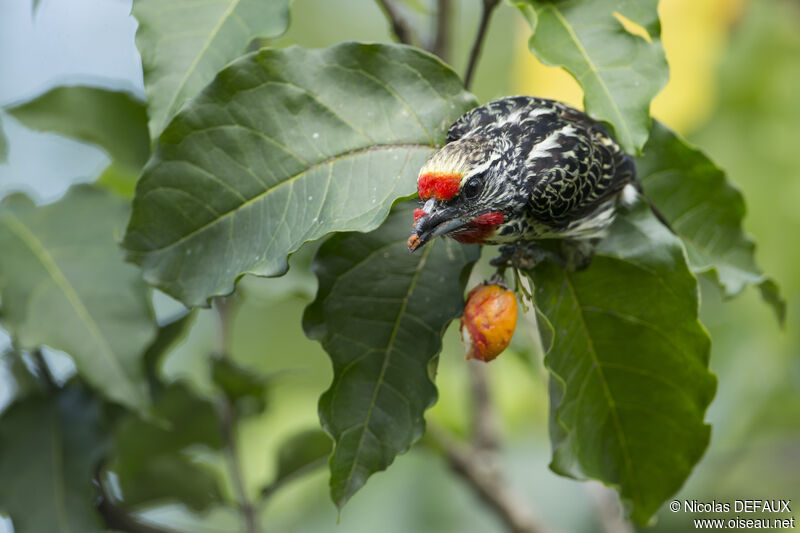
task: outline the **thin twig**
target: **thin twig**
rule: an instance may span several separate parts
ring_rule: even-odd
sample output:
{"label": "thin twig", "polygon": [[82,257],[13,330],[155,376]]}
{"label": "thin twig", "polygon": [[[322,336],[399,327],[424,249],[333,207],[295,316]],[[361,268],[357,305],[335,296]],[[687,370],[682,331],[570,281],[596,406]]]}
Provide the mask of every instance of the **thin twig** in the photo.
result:
{"label": "thin twig", "polygon": [[236,416],[233,405],[225,397],[221,402],[221,421],[225,446],[225,451],[231,473],[232,480],[239,504],[239,509],[245,521],[247,533],[259,533],[260,529],[258,523],[256,509],[248,497],[241,465],[239,458],[236,434]]}
{"label": "thin twig", "polygon": [[499,0],[483,0],[483,7],[478,30],[472,47],[466,72],[464,79],[464,84],[465,88],[469,89],[471,84],[474,73],[481,51],[488,27],[489,21],[494,10],[499,3]]}
{"label": "thin twig", "polygon": [[486,456],[471,449],[434,424],[429,422],[427,432],[441,449],[453,471],[460,476],[477,493],[481,500],[494,510],[511,533],[543,533],[547,531],[534,517],[531,511],[520,498],[501,477],[495,464],[486,461]]}
{"label": "thin twig", "polygon": [[412,44],[412,35],[410,26],[390,0],[376,0],[390,22],[392,27],[392,31],[399,43]]}
{"label": "thin twig", "polygon": [[219,326],[219,340],[218,345],[220,354],[224,356],[230,351],[231,345],[231,339],[232,317],[235,311],[236,303],[236,294],[217,298],[212,302],[217,315]]}
{"label": "thin twig", "polygon": [[436,27],[434,39],[433,43],[429,51],[436,55],[444,61],[449,63],[450,49],[450,33],[452,18],[451,16],[452,10],[451,0],[438,0],[437,4]]}
{"label": "thin twig", "polygon": [[[238,420],[234,405],[226,395],[221,393],[219,403],[219,413],[223,439],[225,443],[225,452],[238,502],[239,510],[245,522],[247,533],[260,533],[256,508],[248,496],[242,467],[239,455],[238,444],[236,432]],[[231,333],[233,317],[235,312],[235,295],[215,299],[214,304],[219,322],[220,334],[219,346],[221,357],[227,357],[232,344]]]}

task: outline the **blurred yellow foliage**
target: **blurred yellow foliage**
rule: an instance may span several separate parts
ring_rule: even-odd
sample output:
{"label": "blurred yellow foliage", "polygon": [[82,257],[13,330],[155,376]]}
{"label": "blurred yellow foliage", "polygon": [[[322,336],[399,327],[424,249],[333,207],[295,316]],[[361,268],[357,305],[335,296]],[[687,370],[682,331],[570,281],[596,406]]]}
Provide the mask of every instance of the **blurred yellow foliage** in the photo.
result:
{"label": "blurred yellow foliage", "polygon": [[[662,0],[658,6],[662,25],[662,38],[670,68],[670,80],[662,92],[654,99],[651,109],[653,115],[681,133],[687,133],[703,123],[714,108],[717,91],[716,82],[716,66],[724,50],[730,29],[741,13],[747,0]],[[583,93],[576,81],[564,69],[543,65],[528,51],[526,46],[519,46],[514,62],[512,85],[515,93],[528,94],[557,99],[582,108]],[[526,43],[531,33],[527,22],[520,20],[517,32],[522,43]]]}

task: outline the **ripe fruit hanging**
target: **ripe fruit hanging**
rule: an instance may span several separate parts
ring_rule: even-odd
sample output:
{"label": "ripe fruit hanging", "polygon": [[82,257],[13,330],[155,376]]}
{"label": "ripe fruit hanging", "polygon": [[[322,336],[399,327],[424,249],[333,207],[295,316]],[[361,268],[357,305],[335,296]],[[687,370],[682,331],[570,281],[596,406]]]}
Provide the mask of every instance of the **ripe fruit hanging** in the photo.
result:
{"label": "ripe fruit hanging", "polygon": [[517,304],[515,294],[500,285],[484,283],[472,289],[468,295],[460,329],[463,342],[467,348],[467,359],[473,358],[488,362],[494,359],[508,347],[514,332],[517,320]]}

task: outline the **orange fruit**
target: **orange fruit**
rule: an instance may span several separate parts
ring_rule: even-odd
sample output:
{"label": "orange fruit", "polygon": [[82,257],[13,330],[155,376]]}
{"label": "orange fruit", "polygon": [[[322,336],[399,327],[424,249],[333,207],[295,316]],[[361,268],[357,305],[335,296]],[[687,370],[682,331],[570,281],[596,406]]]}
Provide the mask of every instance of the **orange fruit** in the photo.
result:
{"label": "orange fruit", "polygon": [[467,359],[473,358],[488,362],[494,359],[508,347],[514,332],[518,315],[516,298],[514,293],[496,284],[483,284],[474,288],[469,292],[460,327],[462,341],[467,349]]}

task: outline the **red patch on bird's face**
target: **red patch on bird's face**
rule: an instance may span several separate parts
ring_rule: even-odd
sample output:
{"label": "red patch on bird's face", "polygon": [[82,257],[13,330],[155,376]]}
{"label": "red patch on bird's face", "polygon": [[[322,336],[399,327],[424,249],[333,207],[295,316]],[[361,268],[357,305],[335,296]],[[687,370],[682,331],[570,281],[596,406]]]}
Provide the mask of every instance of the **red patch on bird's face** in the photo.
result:
{"label": "red patch on bird's face", "polygon": [[462,175],[454,173],[432,172],[428,172],[421,175],[418,180],[418,190],[420,198],[425,199],[432,197],[437,200],[444,201],[449,200],[455,196],[459,191],[460,182]]}
{"label": "red patch on bird's face", "polygon": [[415,209],[413,212],[414,222],[417,222],[420,218],[426,214],[424,210],[420,209]]}
{"label": "red patch on bird's face", "polygon": [[492,235],[497,227],[502,224],[504,220],[504,216],[502,212],[489,212],[477,217],[470,222],[466,229],[451,235],[456,241],[467,244],[482,243],[490,236]]}
{"label": "red patch on bird's face", "polygon": [[494,228],[502,224],[504,220],[504,216],[502,212],[489,212],[475,218],[471,223],[481,227],[485,226],[489,226]]}

